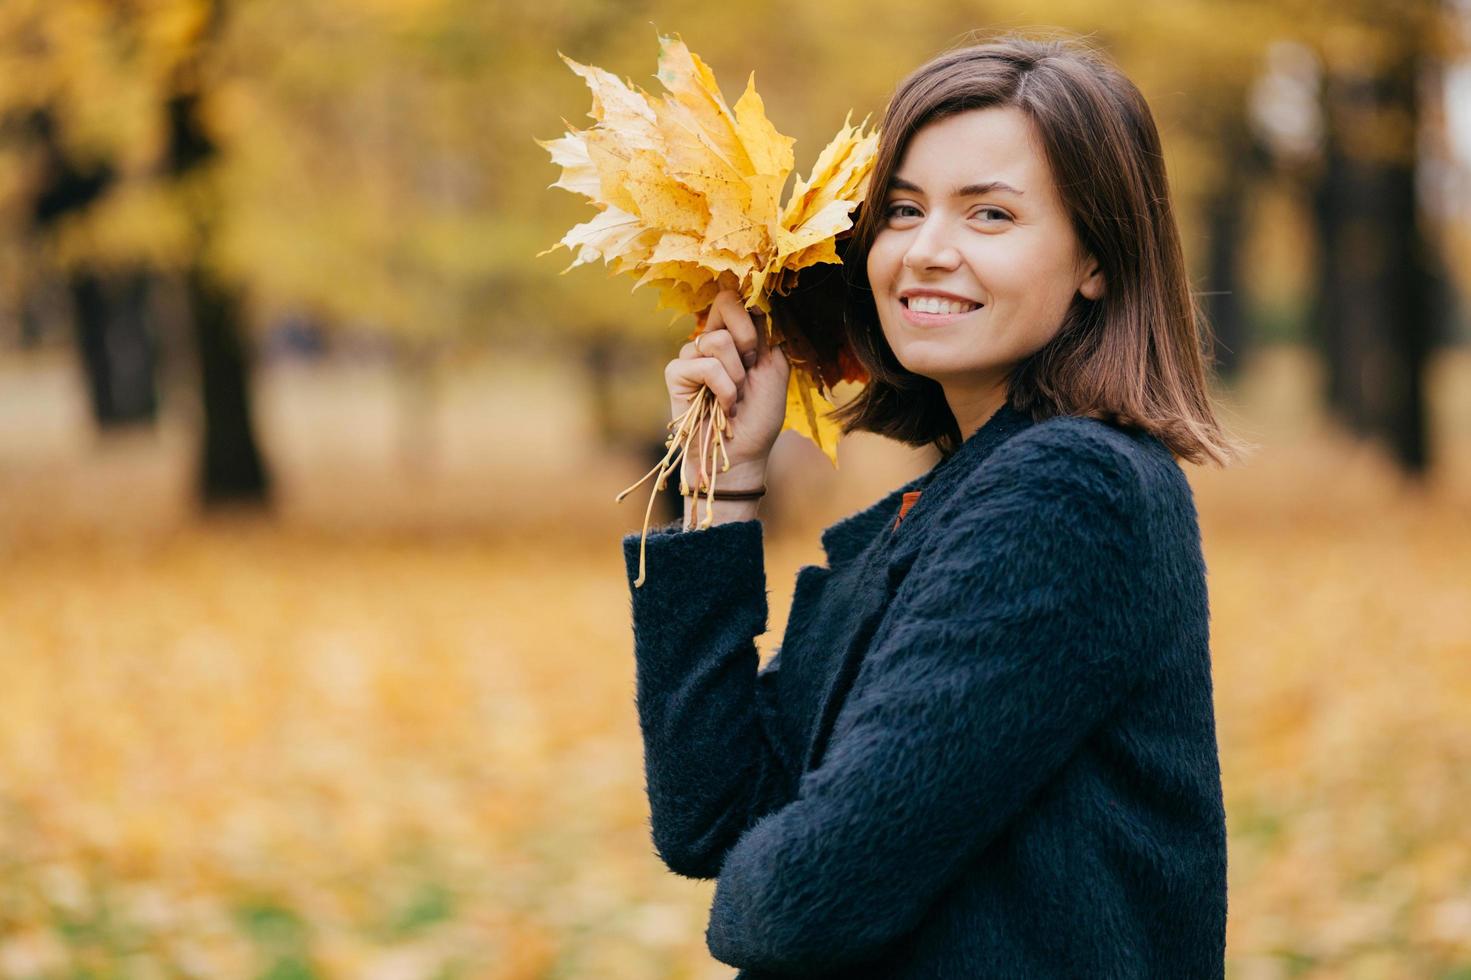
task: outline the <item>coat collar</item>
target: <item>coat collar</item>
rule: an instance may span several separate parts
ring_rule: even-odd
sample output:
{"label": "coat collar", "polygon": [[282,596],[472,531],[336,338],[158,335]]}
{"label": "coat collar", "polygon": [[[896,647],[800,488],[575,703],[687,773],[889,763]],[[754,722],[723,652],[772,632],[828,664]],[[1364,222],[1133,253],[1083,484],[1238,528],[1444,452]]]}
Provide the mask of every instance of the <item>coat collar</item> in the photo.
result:
{"label": "coat collar", "polygon": [[984,461],[1002,442],[1033,424],[1030,417],[1017,411],[1007,402],[972,433],[952,455],[941,460],[926,473],[897,488],[869,507],[834,523],[821,533],[821,541],[830,566],[857,556],[869,545],[879,531],[892,523],[904,493],[913,490],[932,491],[943,495],[946,489]]}

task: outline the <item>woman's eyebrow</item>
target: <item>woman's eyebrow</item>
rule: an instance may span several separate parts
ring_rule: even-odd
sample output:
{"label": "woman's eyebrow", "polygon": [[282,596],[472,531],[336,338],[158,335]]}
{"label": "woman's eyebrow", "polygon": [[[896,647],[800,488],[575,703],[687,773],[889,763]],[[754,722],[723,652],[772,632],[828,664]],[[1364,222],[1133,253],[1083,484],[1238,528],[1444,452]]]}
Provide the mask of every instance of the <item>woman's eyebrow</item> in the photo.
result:
{"label": "woman's eyebrow", "polygon": [[[995,180],[985,182],[969,184],[955,188],[952,192],[953,197],[964,197],[975,196],[998,191],[1010,193],[1021,196],[1024,192],[1003,181]],[[890,185],[890,190],[900,190],[920,193],[924,193],[920,187],[898,176],[891,178]]]}

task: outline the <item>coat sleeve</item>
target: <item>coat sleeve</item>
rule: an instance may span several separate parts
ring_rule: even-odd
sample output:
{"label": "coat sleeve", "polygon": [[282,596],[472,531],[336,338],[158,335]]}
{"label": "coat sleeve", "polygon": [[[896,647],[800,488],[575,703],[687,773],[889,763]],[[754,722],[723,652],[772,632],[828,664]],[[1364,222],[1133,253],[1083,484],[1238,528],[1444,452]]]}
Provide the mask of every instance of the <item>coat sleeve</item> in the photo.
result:
{"label": "coat sleeve", "polygon": [[775,736],[778,653],[759,674],[755,637],[765,632],[768,612],[761,521],[749,520],[684,532],[671,525],[650,532],[646,543],[646,581],[637,589],[639,535],[627,535],[622,542],[630,586],[636,667],[636,705],[642,734],[653,843],[660,857],[673,872],[693,878],[714,878],[729,848],[756,819],[790,798],[793,782]]}
{"label": "coat sleeve", "polygon": [[876,632],[850,694],[838,714],[824,761],[802,776],[791,801],[755,824],[730,851],[719,876],[706,938],[711,952],[722,963],[781,974],[818,972],[869,961],[916,927],[938,894],[991,842],[1125,697],[1145,669],[1146,651],[1134,632],[1130,611],[1138,596],[1140,482],[1129,461],[1096,435],[1063,425],[1024,432],[1003,444],[948,501]]}

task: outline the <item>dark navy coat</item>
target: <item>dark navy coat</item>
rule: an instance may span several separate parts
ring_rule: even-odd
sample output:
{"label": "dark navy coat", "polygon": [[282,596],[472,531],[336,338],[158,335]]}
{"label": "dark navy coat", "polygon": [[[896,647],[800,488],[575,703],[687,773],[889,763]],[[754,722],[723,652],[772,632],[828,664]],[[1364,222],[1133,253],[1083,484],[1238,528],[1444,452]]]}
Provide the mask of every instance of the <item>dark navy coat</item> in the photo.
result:
{"label": "dark navy coat", "polygon": [[[1007,406],[929,472],[822,532],[827,564],[800,568],[788,624],[777,654],[760,672],[754,638],[766,630],[768,614],[761,521],[734,522],[686,532],[670,524],[648,535],[646,582],[637,590],[638,534],[622,539],[631,593],[637,692],[654,847],[673,872],[717,881],[706,939],[714,958],[742,969],[739,977],[946,978],[1219,978],[1225,974],[1226,836],[1212,698],[1206,574],[1191,487],[1166,446],[1146,433],[1073,416],[1034,422]],[[904,493],[916,490],[920,498],[895,527]]]}

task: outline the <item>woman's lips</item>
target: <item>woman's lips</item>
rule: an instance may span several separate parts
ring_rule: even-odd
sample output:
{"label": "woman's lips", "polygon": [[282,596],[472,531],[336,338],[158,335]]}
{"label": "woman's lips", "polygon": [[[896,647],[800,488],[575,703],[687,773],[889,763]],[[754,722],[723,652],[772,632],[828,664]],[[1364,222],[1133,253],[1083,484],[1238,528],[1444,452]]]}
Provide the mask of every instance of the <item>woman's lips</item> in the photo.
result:
{"label": "woman's lips", "polygon": [[979,312],[984,309],[984,305],[979,305],[974,309],[961,313],[942,314],[918,312],[910,309],[908,305],[901,301],[899,303],[904,318],[912,324],[919,326],[938,326],[952,323]]}

